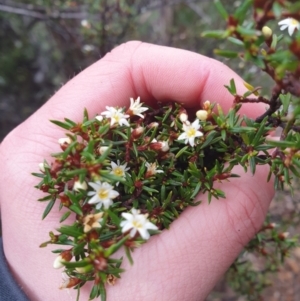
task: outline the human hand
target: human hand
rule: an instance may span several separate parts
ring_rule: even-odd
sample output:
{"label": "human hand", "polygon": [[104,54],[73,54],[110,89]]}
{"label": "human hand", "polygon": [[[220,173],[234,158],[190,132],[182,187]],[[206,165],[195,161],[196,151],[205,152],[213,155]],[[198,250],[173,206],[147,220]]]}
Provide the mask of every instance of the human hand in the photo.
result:
{"label": "human hand", "polygon": [[[36,201],[43,194],[32,187],[38,183],[30,173],[38,169],[38,164],[45,158],[51,162],[49,154],[59,150],[57,140],[64,136],[64,132],[51,124],[48,119],[60,120],[67,117],[73,120],[81,120],[83,107],[87,108],[91,116],[103,111],[106,105],[113,106],[128,106],[129,98],[140,96],[142,101],[150,105],[157,101],[175,100],[184,103],[188,109],[199,109],[202,101],[208,100],[219,103],[226,112],[232,104],[232,97],[224,87],[234,77],[238,92],[242,93],[245,89],[242,82],[235,73],[222,64],[206,57],[186,51],[136,42],[131,42],[118,47],[98,62],[85,70],[65,85],[39,110],[7,136],[0,148],[1,165],[0,184],[0,196],[3,230],[4,250],[12,272],[31,300],[75,300],[76,293],[71,290],[72,299],[65,291],[58,290],[61,281],[59,272],[51,267],[56,256],[45,249],[38,248],[41,242],[46,240],[49,229],[55,229],[59,213],[53,210],[44,222],[40,220],[45,207]],[[148,242],[133,253],[134,265],[130,266],[124,259],[125,272],[115,286],[107,288],[107,300],[204,300],[219,279],[238,255],[242,248],[260,228],[263,221],[273,194],[272,183],[266,183],[268,171],[266,167],[258,167],[255,176],[244,173],[242,169],[237,167],[236,173],[241,174],[241,178],[234,178],[227,182],[219,185],[226,194],[227,199],[215,200],[209,205],[205,202],[196,207],[189,208],[172,224],[170,229],[151,238]],[[264,108],[257,104],[244,104],[240,112],[254,118],[263,112]],[[88,300],[89,288],[85,286],[81,292],[80,300]],[[205,200],[203,195],[198,199]]]}

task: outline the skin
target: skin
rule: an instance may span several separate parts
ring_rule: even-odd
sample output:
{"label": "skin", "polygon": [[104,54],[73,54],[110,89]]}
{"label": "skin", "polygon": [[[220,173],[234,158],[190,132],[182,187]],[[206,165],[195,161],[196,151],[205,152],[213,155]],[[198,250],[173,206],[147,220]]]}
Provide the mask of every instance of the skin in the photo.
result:
{"label": "skin", "polygon": [[[137,42],[129,42],[116,48],[102,59],[83,71],[64,86],[41,108],[6,137],[0,148],[0,195],[3,230],[4,249],[11,271],[31,300],[75,300],[76,292],[57,289],[61,283],[61,271],[51,268],[56,256],[49,251],[50,247],[39,249],[40,243],[48,240],[48,231],[56,229],[60,214],[56,208],[45,220],[41,221],[44,205],[36,201],[43,193],[33,188],[38,180],[29,174],[38,170],[38,163],[49,158],[49,154],[59,150],[58,139],[65,136],[63,131],[49,122],[49,119],[61,120],[65,117],[80,121],[85,106],[92,117],[104,110],[106,105],[113,106],[128,106],[130,97],[141,97],[142,102],[152,104],[158,101],[175,100],[183,103],[192,110],[201,108],[201,103],[206,100],[219,103],[226,112],[232,104],[232,97],[224,87],[234,77],[239,93],[245,92],[242,80],[231,70],[219,62],[192,52]],[[204,300],[217,282],[238,255],[244,246],[261,227],[274,192],[272,183],[266,183],[268,169],[258,166],[256,176],[243,172],[238,166],[234,172],[242,176],[217,185],[226,193],[227,199],[215,200],[208,206],[206,195],[199,195],[198,199],[204,201],[200,206],[187,209],[172,225],[170,229],[152,238],[140,248],[135,250],[133,255],[134,265],[130,267],[125,260],[123,265],[127,270],[115,286],[107,288],[108,300],[166,300],[175,301],[180,300],[195,301]],[[256,104],[248,104],[240,112],[254,118],[264,112],[264,108]],[[88,301],[89,287],[85,287],[81,293],[80,300]]]}

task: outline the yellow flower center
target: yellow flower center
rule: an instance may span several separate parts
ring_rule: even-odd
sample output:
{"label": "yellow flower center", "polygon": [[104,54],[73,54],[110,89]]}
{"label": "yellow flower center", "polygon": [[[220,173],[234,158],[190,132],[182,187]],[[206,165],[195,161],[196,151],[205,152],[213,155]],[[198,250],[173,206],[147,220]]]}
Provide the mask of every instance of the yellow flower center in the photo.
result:
{"label": "yellow flower center", "polygon": [[189,128],[191,129],[188,129],[187,134],[188,137],[192,137],[195,136],[196,132],[197,131],[193,128]]}
{"label": "yellow flower center", "polygon": [[120,167],[116,167],[113,171],[113,172],[115,175],[120,177],[124,175],[123,169]]}
{"label": "yellow flower center", "polygon": [[104,199],[108,198],[108,194],[109,194],[108,190],[105,189],[101,189],[98,191],[98,195],[100,199]]}
{"label": "yellow flower center", "polygon": [[115,114],[113,117],[118,123],[120,120],[120,115],[119,114]]}
{"label": "yellow flower center", "polygon": [[142,224],[138,221],[133,221],[132,223],[135,228],[142,228]]}
{"label": "yellow flower center", "polygon": [[293,25],[297,25],[300,23],[295,19],[291,19],[291,24]]}

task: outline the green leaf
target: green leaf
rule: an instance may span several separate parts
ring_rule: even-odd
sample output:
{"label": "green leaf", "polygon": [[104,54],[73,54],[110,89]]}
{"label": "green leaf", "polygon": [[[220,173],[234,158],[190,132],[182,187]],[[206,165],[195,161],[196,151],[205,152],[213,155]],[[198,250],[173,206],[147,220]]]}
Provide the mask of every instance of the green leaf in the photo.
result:
{"label": "green leaf", "polygon": [[74,204],[72,204],[69,208],[70,210],[81,216],[83,215],[83,213],[81,209],[78,205]]}
{"label": "green leaf", "polygon": [[60,220],[60,223],[64,221],[70,216],[71,212],[70,211],[66,211],[68,212],[65,212],[62,216]]}
{"label": "green leaf", "polygon": [[90,264],[90,260],[86,259],[82,259],[84,260],[76,261],[68,262],[64,261],[63,264],[68,268],[84,267],[88,266]]}
{"label": "green leaf", "polygon": [[103,282],[100,282],[99,285],[99,289],[101,297],[101,301],[106,301],[106,291],[105,286]]}
{"label": "green leaf", "polygon": [[224,20],[227,20],[228,18],[228,14],[225,8],[220,0],[214,0],[214,3],[218,11]]}
{"label": "green leaf", "polygon": [[234,14],[234,17],[239,20],[240,24],[241,23],[244,21],[247,14],[252,6],[253,2],[253,0],[245,0],[241,2],[239,6],[236,10]]}
{"label": "green leaf", "polygon": [[207,38],[217,38],[221,39],[222,37],[222,39],[227,37],[228,36],[228,32],[224,30],[210,30],[202,32],[201,36]]}
{"label": "green leaf", "polygon": [[124,237],[114,244],[112,245],[108,248],[104,250],[103,254],[105,258],[107,258],[113,254],[124,245],[124,244],[129,237],[129,235],[128,235]]}
{"label": "green leaf", "polygon": [[236,87],[234,79],[232,78],[230,81],[230,89],[233,95],[237,94],[236,93]]}
{"label": "green leaf", "polygon": [[186,147],[181,148],[175,156],[175,158],[179,158],[181,155],[185,153],[189,154],[191,154],[185,151],[190,147],[188,146],[184,146]]}
{"label": "green leaf", "polygon": [[256,164],[255,157],[250,156],[249,161],[250,169],[252,174],[254,175],[255,173],[256,168]]}
{"label": "green leaf", "polygon": [[261,32],[255,29],[252,29],[240,26],[239,24],[237,27],[237,32],[245,36],[255,37],[260,35],[261,33]]}
{"label": "green leaf", "polygon": [[276,18],[280,18],[282,13],[282,8],[281,4],[280,4],[276,2],[274,2],[273,5],[272,9],[274,14]]}
{"label": "green leaf", "polygon": [[83,121],[84,122],[88,121],[89,119],[88,110],[85,108],[84,107]]}
{"label": "green leaf", "polygon": [[203,149],[211,144],[212,140],[214,139],[217,134],[217,132],[213,130],[214,131],[209,132],[207,136],[206,135],[204,143],[200,146],[200,149]]}
{"label": "green leaf", "polygon": [[73,127],[71,126],[73,125],[71,125],[67,123],[55,120],[51,120],[49,121],[56,125],[67,130],[68,130]]}
{"label": "green leaf", "polygon": [[43,213],[42,218],[43,219],[47,216],[53,207],[55,203],[56,199],[57,198],[53,198],[47,205]]}
{"label": "green leaf", "polygon": [[64,118],[64,119],[66,122],[67,123],[71,125],[73,127],[77,125],[77,123],[67,118]]}
{"label": "green leaf", "polygon": [[196,197],[200,190],[202,186],[202,182],[198,182],[191,196],[190,197],[192,200],[195,196]]}
{"label": "green leaf", "polygon": [[128,260],[131,265],[133,265],[133,263],[134,263],[131,255],[131,251],[130,248],[129,248],[125,246],[125,253]]}
{"label": "green leaf", "polygon": [[266,127],[265,125],[269,117],[270,116],[267,116],[261,121],[260,126],[257,131],[252,141],[251,142],[252,145],[255,146],[260,142],[261,138],[264,133],[265,131],[266,133]]}
{"label": "green leaf", "polygon": [[71,226],[65,225],[57,229],[57,231],[68,236],[74,237],[78,237],[82,235],[83,234],[82,231],[81,231],[74,226]]}
{"label": "green leaf", "polygon": [[237,58],[239,56],[239,52],[235,51],[228,50],[214,49],[214,54],[224,57],[229,58]]}
{"label": "green leaf", "polygon": [[244,46],[244,42],[239,39],[232,37],[228,37],[227,40],[236,45],[240,46]]}
{"label": "green leaf", "polygon": [[98,297],[99,295],[99,288],[98,284],[95,284],[95,286],[94,284],[90,294],[89,300],[92,300]]}
{"label": "green leaf", "polygon": [[107,212],[109,216],[113,222],[114,224],[119,226],[121,221],[121,220],[114,212],[109,209],[108,208]]}
{"label": "green leaf", "polygon": [[276,49],[278,41],[278,38],[276,34],[273,34],[272,39],[271,47],[272,49]]}
{"label": "green leaf", "polygon": [[245,133],[252,132],[256,131],[256,128],[252,127],[246,127],[240,126],[242,127],[233,127],[229,129],[230,132],[235,133]]}
{"label": "green leaf", "polygon": [[144,186],[141,188],[151,194],[154,193],[158,193],[158,190],[145,186]]}

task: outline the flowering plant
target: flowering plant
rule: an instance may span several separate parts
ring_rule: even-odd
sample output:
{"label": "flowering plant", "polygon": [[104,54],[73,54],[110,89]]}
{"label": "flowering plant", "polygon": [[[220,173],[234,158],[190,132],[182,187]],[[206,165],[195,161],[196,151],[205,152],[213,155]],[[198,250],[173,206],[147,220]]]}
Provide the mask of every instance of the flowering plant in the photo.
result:
{"label": "flowering plant", "polygon": [[[78,123],[69,119],[51,122],[68,131],[65,137],[58,140],[62,151],[52,155],[53,162],[44,161],[40,166],[40,173],[33,173],[42,180],[36,187],[47,194],[38,201],[48,202],[43,215],[44,219],[57,202],[62,213],[57,233],[49,232],[50,239],[41,245],[55,244],[63,247],[53,251],[57,256],[54,262],[54,268],[63,268],[66,275],[62,288],[74,288],[78,290],[87,282],[93,282],[90,299],[99,298],[106,300],[105,286],[114,284],[123,272],[122,259],[117,251],[123,249],[129,261],[133,264],[132,251],[154,235],[169,227],[186,207],[200,204],[199,193],[206,193],[209,202],[214,198],[225,198],[224,192],[216,187],[215,183],[229,180],[239,175],[233,173],[234,166],[239,165],[255,174],[257,164],[270,166],[268,181],[273,176],[277,188],[291,184],[292,175],[299,177],[299,128],[300,112],[298,104],[299,90],[298,83],[299,36],[292,40],[288,51],[284,51],[278,47],[281,37],[277,37],[265,24],[271,17],[261,11],[260,1],[254,2],[254,13],[257,23],[243,27],[246,14],[253,1],[245,1],[234,16],[228,15],[221,3],[216,1],[217,7],[228,23],[228,30],[203,33],[207,36],[227,38],[236,45],[244,47],[244,51],[216,50],[218,54],[228,57],[240,57],[255,64],[272,77],[275,83],[270,97],[262,96],[261,89],[245,82],[246,94],[238,94],[234,80],[230,81],[227,87],[233,98],[231,109],[225,113],[219,105],[207,100],[198,112],[189,112],[179,103],[172,102],[151,108],[140,102],[140,98],[131,98],[129,108],[106,107],[106,111],[91,117],[84,110],[83,121]],[[286,239],[286,233],[264,232],[274,228],[272,223],[267,223],[260,234],[248,245],[247,249],[265,251],[268,240],[274,242],[279,249],[286,250],[292,247],[296,241]],[[238,114],[243,103],[262,103],[269,106],[265,113],[253,120]],[[293,18],[279,24],[292,35],[299,27]],[[277,128],[283,128],[280,141],[267,140],[269,133]],[[277,8],[269,6],[269,13]]]}

